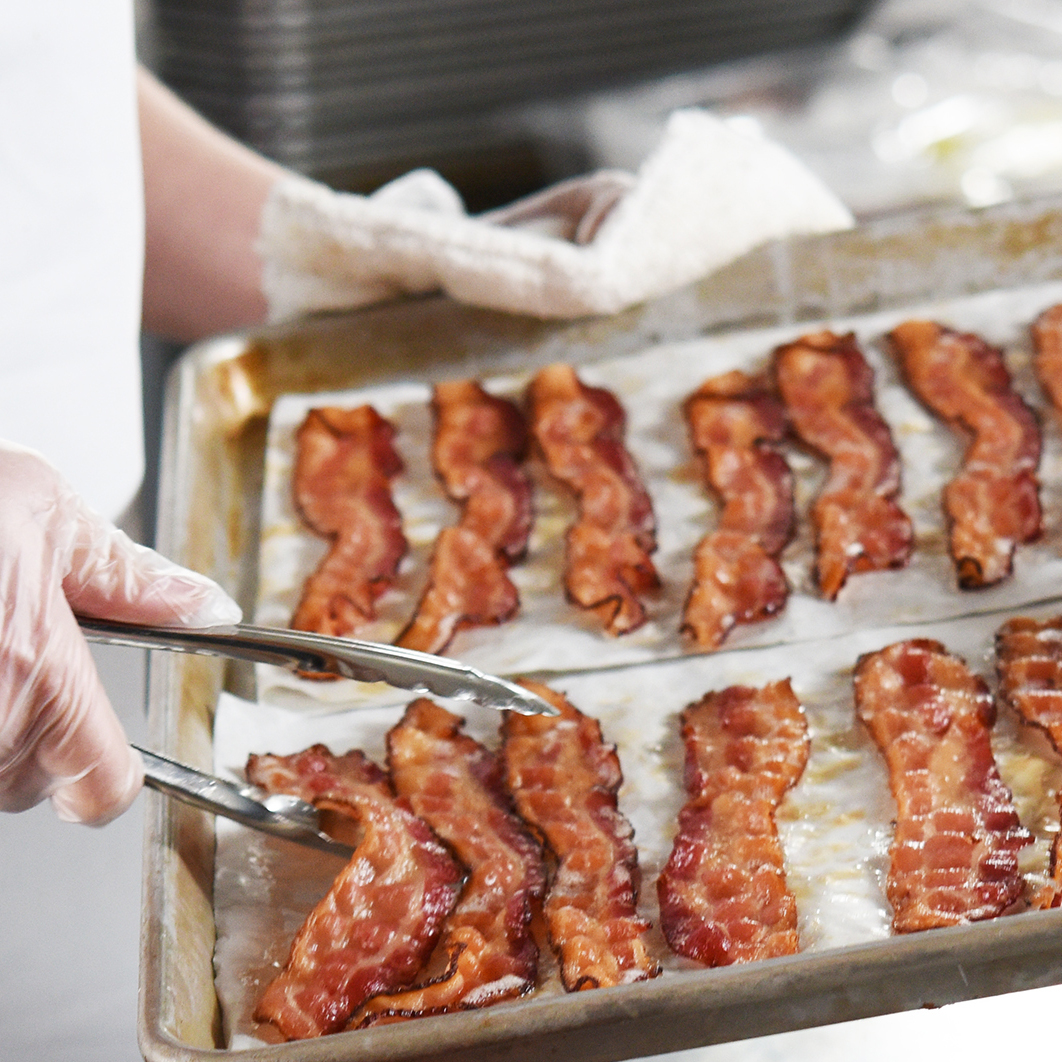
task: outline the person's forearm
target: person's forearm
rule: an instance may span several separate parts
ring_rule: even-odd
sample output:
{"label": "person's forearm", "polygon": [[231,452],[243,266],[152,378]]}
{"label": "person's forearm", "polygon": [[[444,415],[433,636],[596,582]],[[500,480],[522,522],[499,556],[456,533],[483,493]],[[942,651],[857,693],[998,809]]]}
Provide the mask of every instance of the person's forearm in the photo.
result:
{"label": "person's forearm", "polygon": [[187,342],[263,321],[267,304],[261,290],[261,264],[256,247],[262,208],[273,185],[286,171],[212,127],[143,69],[137,77],[145,187],[146,237],[143,307],[144,328],[163,337]]}

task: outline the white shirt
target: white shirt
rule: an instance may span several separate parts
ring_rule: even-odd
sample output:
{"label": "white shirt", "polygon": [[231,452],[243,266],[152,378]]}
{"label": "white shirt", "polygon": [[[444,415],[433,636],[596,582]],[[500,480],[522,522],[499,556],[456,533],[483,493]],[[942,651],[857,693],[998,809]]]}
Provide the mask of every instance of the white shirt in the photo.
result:
{"label": "white shirt", "polygon": [[134,20],[131,0],[8,0],[0,5],[0,437],[40,451],[51,460],[94,508],[113,519],[128,504],[143,475],[139,342],[144,219],[135,82]]}

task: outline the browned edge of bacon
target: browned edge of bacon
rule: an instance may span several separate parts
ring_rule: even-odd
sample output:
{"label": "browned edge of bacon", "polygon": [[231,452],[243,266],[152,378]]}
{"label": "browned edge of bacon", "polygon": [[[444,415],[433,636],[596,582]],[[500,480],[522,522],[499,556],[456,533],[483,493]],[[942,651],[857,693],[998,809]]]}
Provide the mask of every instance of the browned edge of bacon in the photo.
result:
{"label": "browned edge of bacon", "polygon": [[410,703],[402,719],[388,734],[388,761],[393,787],[454,851],[468,869],[470,875],[435,952],[445,957],[445,968],[433,979],[404,991],[375,996],[353,1017],[352,1027],[482,1007],[526,994],[535,988],[539,952],[532,931],[532,916],[540,908],[546,883],[542,849],[516,814],[506,788],[500,758],[461,730],[462,719],[423,697]]}
{"label": "browned edge of bacon", "polygon": [[407,547],[399,514],[392,497],[391,480],[402,471],[402,463],[393,443],[395,428],[368,404],[351,409],[324,407],[311,409],[297,431],[293,489],[296,509],[309,528],[330,542],[328,553],[307,580],[290,625],[296,629],[331,635],[353,635],[376,617],[375,601],[392,585]]}
{"label": "browned edge of bacon", "polygon": [[854,674],[856,708],[884,757],[897,810],[886,892],[894,913],[893,928],[898,932],[910,932],[992,918],[1009,911],[1022,897],[1025,882],[1018,865],[1018,851],[1033,839],[1020,822],[1010,792],[1000,777],[991,746],[991,731],[995,718],[995,704],[984,680],[938,641],[911,638],[861,656]]}
{"label": "browned edge of bacon", "polygon": [[1062,415],[1062,303],[1048,308],[1038,316],[1031,327],[1031,333],[1034,350],[1033,364],[1039,382],[1057,413]]}
{"label": "browned edge of bacon", "polygon": [[557,717],[507,715],[502,726],[502,754],[508,785],[521,817],[540,835],[557,861],[544,906],[550,944],[560,960],[562,985],[568,992],[630,983],[659,975],[660,967],[648,952],[644,936],[650,924],[636,913],[639,872],[632,827],[618,807],[617,792],[623,779],[615,746],[604,743],[599,722],[578,711],[563,696],[539,683],[527,681],[525,685],[557,707]]}
{"label": "browned edge of bacon", "polygon": [[401,647],[432,653],[443,652],[460,629],[503,623],[515,615],[519,607],[519,594],[508,574],[508,567],[525,554],[532,524],[531,481],[522,463],[527,447],[527,429],[521,409],[512,401],[490,394],[474,379],[438,383],[433,390],[434,433],[432,451],[433,466],[449,498],[462,506],[458,524],[443,529],[436,541],[425,588],[413,616],[396,641]]}
{"label": "browned edge of bacon", "polygon": [[356,844],[354,855],[296,933],[283,971],[267,988],[256,1006],[255,1019],[273,1024],[287,1039],[304,1039],[342,1030],[355,1010],[371,997],[410,985],[431,953],[461,890],[465,871],[449,850],[403,800],[396,799],[382,770],[357,750],[335,757],[321,744],[290,756],[252,755],[247,766],[247,779],[266,790],[296,795],[337,816],[337,835]]}
{"label": "browned edge of bacon", "polygon": [[949,525],[949,547],[961,589],[974,589],[993,585],[1011,575],[1015,546],[1037,539],[1043,527],[1037,475],[1042,443],[1040,426],[1034,413],[1014,389],[1001,352],[974,334],[960,333],[931,321],[911,320],[899,325],[888,334],[909,387],[930,411],[969,440],[960,469],[944,489],[943,506]]}
{"label": "browned edge of bacon", "polygon": [[[1062,755],[1062,615],[1040,621],[1026,617],[1015,617],[1005,622],[996,633],[996,661],[1000,700],[1014,711],[1022,721],[1038,729],[1046,735],[1056,752]],[[1062,905],[1062,829],[1052,844],[1049,870],[1053,884],[1034,899],[1037,906],[1054,907]]]}
{"label": "browned edge of bacon", "polygon": [[660,579],[649,555],[656,549],[655,521],[651,500],[625,442],[626,414],[616,397],[606,389],[584,385],[570,365],[554,364],[540,370],[531,381],[528,392],[531,431],[551,475],[569,487],[578,499],[578,517],[566,533],[565,589],[569,600],[599,617],[610,634],[617,635],[633,631],[646,621],[646,610],[640,596],[658,588]]}
{"label": "browned edge of bacon", "polygon": [[685,783],[689,798],[680,813],[678,830],[668,862],[657,881],[661,926],[668,945],[677,953],[711,967],[793,954],[799,950],[797,906],[785,878],[784,855],[775,819],[778,806],[803,773],[809,753],[809,738],[803,709],[787,678],[758,688],[735,686],[709,693],[682,711],[681,722],[685,751]]}
{"label": "browned edge of bacon", "polygon": [[722,506],[716,528],[701,539],[694,552],[694,576],[684,608],[682,628],[700,648],[716,649],[735,625],[758,622],[784,609],[790,588],[777,557],[793,535],[795,519],[792,472],[777,447],[787,431],[785,411],[764,378],[734,371],[707,380],[683,404],[692,447],[700,457],[707,485],[718,495]]}
{"label": "browned edge of bacon", "polygon": [[816,532],[817,576],[822,597],[833,601],[852,574],[901,568],[909,562],[914,540],[912,522],[897,502],[901,479],[900,459],[890,429],[874,405],[874,375],[852,333],[841,335],[821,330],[779,347],[773,353],[773,365],[778,387],[796,433],[803,443],[828,461],[828,476],[811,509]]}

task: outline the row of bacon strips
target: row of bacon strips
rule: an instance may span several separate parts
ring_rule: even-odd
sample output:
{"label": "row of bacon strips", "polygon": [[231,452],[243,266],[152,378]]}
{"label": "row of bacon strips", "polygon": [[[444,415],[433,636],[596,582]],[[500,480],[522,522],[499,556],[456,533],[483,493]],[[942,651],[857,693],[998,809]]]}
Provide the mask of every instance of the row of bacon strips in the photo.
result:
{"label": "row of bacon strips", "polygon": [[[357,847],[354,856],[296,935],[285,969],[261,997],[255,1016],[289,1039],[474,1008],[526,995],[539,983],[535,920],[540,909],[566,991],[621,985],[659,975],[637,907],[638,858],[631,827],[616,803],[622,776],[615,748],[604,742],[599,724],[546,686],[528,684],[561,712],[557,718],[506,716],[497,755],[462,732],[460,719],[427,699],[415,700],[387,736],[388,773],[356,751],[335,757],[320,745],[289,757],[251,756],[247,778],[270,791],[298,794],[326,813],[326,829]],[[1062,862],[1057,841],[1050,866],[1054,884],[1030,894],[1017,855],[1031,841],[998,770],[990,742],[997,708],[985,681],[937,641],[911,638],[859,657],[853,675],[855,709],[883,755],[897,807],[886,888],[896,933],[991,919],[1024,906],[1057,906],[1062,895]],[[714,967],[792,954],[800,947],[796,901],[787,884],[776,810],[804,772],[810,745],[805,712],[787,679],[756,688],[738,685],[707,694],[681,712],[686,797],[669,859],[656,881],[662,935],[674,953]],[[996,634],[1000,698],[1062,750],[1062,617],[1046,621],[1011,619]]]}
{"label": "row of bacon strips", "polygon": [[[756,379],[732,372],[706,382],[684,405],[693,446],[704,458],[707,484],[723,502],[717,529],[702,540],[696,553],[696,578],[686,606],[684,627],[703,648],[716,648],[735,624],[756,622],[784,608],[789,589],[776,559],[794,529],[792,477],[778,448],[788,431],[827,462],[827,477],[812,506],[818,586],[824,598],[834,600],[851,574],[904,567],[914,547],[912,523],[898,503],[902,467],[889,427],[874,407],[873,374],[853,336],[823,331],[783,345],[773,352],[768,373]],[[885,338],[913,395],[967,442],[961,468],[943,490],[943,508],[959,587],[967,590],[992,585],[1010,575],[1015,547],[1038,538],[1042,528],[1037,472],[1042,432],[1034,414],[1013,387],[1001,352],[974,335],[960,333],[929,321],[908,321],[894,328]],[[1043,313],[1032,329],[1039,375],[1049,398],[1062,408],[1062,306]]]}
{"label": "row of bacon strips", "polygon": [[[896,932],[905,933],[989,919],[1027,907],[1057,907],[1062,901],[1062,841],[1056,840],[1050,861],[1051,885],[1028,886],[1017,857],[1033,837],[1020,821],[1010,792],[1000,776],[990,743],[997,707],[985,681],[936,640],[910,639],[861,656],[853,672],[855,708],[885,759],[896,810],[886,890]],[[785,879],[783,854],[773,817],[780,801],[801,776],[809,751],[802,709],[787,680],[757,689],[740,686],[707,695],[682,713],[688,801],[681,812],[672,854],[658,881],[662,929],[673,951],[712,966],[795,953],[799,948],[796,905]],[[1021,618],[1006,621],[996,635],[999,696],[1025,722],[1044,731],[1062,753],[1062,616],[1042,622]]]}
{"label": "row of bacon strips", "polygon": [[498,755],[462,733],[460,719],[428,699],[415,700],[387,736],[388,773],[357,752],[335,757],[321,745],[291,756],[251,756],[247,778],[271,792],[295,793],[330,814],[324,828],[355,846],[355,854],[297,933],[285,967],[260,998],[254,1017],[288,1040],[474,1008],[525,995],[537,986],[539,957],[533,921],[543,912],[548,939],[559,960],[561,981],[567,991],[618,985],[654,976],[660,971],[642,940],[649,925],[636,912],[638,868],[631,827],[618,808],[616,793],[622,780],[615,748],[603,742],[599,725],[545,686],[533,686],[560,710],[551,719],[507,716]]}
{"label": "row of bacon strips", "polygon": [[[780,447],[791,436],[823,459],[828,473],[809,513],[815,530],[817,580],[822,597],[833,601],[852,574],[904,567],[915,545],[911,520],[899,505],[901,462],[888,426],[874,406],[873,373],[852,335],[822,331],[776,348],[767,372],[755,377],[735,371],[707,380],[683,405],[692,448],[702,459],[706,484],[721,503],[716,527],[697,544],[682,628],[699,648],[716,649],[735,625],[763,621],[784,608],[790,589],[779,560],[795,529],[793,476]],[[449,498],[462,507],[459,521],[438,535],[420,604],[397,640],[403,647],[441,653],[461,628],[502,623],[517,613],[520,600],[507,570],[526,553],[532,522],[531,482],[524,465],[530,439],[554,479],[575,495],[579,512],[566,534],[565,590],[569,599],[598,618],[612,635],[634,630],[647,618],[643,597],[660,585],[651,557],[656,545],[653,505],[624,441],[627,418],[614,394],[584,384],[570,366],[557,364],[537,372],[527,391],[527,412],[469,380],[440,384],[433,389],[433,466]],[[1043,529],[1037,475],[1042,435],[1035,415],[1013,387],[1001,353],[979,338],[926,321],[907,321],[886,336],[905,380],[919,400],[967,442],[961,467],[942,492],[950,549],[961,589],[992,585],[1010,575],[1015,546],[1034,540]],[[407,546],[389,485],[401,467],[390,424],[366,405],[355,410],[313,409],[299,429],[294,491],[296,506],[310,528],[331,541],[328,554],[306,583],[292,626],[332,634],[353,634],[375,617],[375,600],[393,583]],[[1043,313],[1032,329],[1039,376],[1050,399],[1062,410],[1062,306]]]}
{"label": "row of bacon strips", "polygon": [[[532,520],[531,483],[524,464],[528,442],[528,422],[515,402],[489,394],[478,382],[468,380],[438,384],[433,391],[434,430],[431,463],[448,497],[461,507],[460,519],[437,536],[426,583],[415,613],[396,641],[402,647],[436,653],[443,651],[460,628],[502,623],[516,613],[520,600],[507,570],[526,553]],[[577,496],[580,515],[568,532],[565,586],[570,600],[599,615],[610,633],[622,633],[644,623],[645,611],[637,595],[658,585],[658,576],[648,556],[656,546],[651,502],[623,442],[626,418],[617,400],[606,390],[586,387],[569,366],[555,365],[540,371],[529,388],[530,425],[551,473]],[[291,623],[294,628],[338,635],[354,633],[376,618],[375,601],[394,581],[408,546],[391,493],[391,480],[403,467],[393,445],[394,428],[369,405],[350,410],[328,407],[312,410],[298,429],[294,484],[295,507],[312,530],[331,542],[326,556],[307,580]]]}

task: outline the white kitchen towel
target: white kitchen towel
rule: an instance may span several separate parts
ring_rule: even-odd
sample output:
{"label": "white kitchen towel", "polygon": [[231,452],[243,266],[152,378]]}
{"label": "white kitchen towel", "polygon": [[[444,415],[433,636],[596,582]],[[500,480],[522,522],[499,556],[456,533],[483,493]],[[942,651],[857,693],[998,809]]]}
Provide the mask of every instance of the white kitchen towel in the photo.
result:
{"label": "white kitchen towel", "polygon": [[776,144],[694,108],[672,113],[661,141],[635,176],[608,170],[566,182],[498,211],[469,217],[457,193],[433,171],[415,171],[368,197],[336,192],[319,183],[292,175],[277,184],[263,213],[260,248],[264,264],[263,285],[274,321],[313,311],[353,308],[393,297],[442,290],[464,303],[546,318],[566,318],[611,313],[694,282],[767,241],[792,235],[833,231],[852,226],[851,212],[800,161]]}

